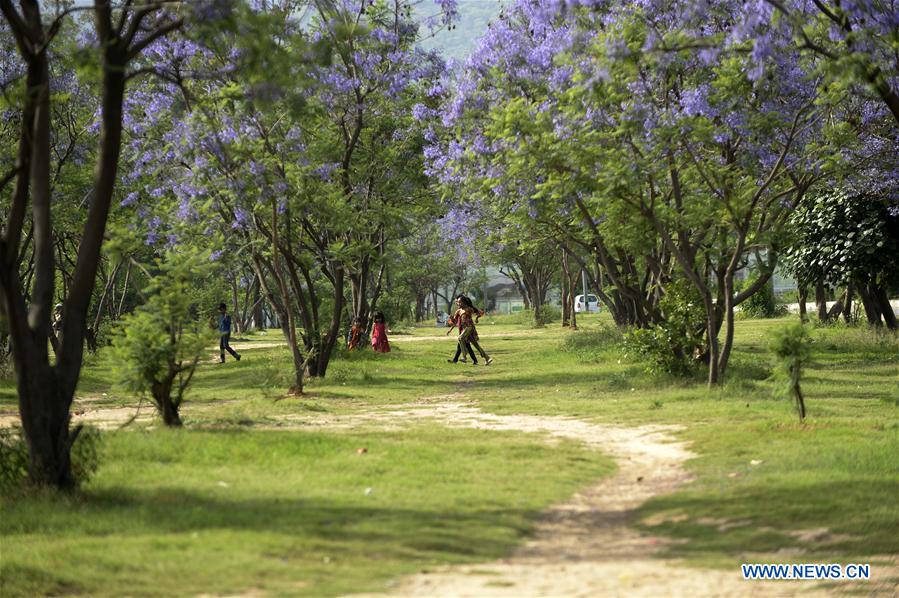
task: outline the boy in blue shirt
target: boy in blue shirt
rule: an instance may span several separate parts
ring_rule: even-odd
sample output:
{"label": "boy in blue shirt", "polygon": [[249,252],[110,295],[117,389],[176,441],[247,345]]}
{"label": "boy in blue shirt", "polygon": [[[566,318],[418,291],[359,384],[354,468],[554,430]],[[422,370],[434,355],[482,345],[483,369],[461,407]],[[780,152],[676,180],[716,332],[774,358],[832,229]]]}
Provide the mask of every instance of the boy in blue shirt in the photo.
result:
{"label": "boy in blue shirt", "polygon": [[219,303],[219,309],[220,315],[218,320],[220,336],[220,362],[225,363],[225,353],[226,349],[238,362],[242,358],[238,353],[231,348],[229,343],[231,328],[231,316],[227,314],[227,307],[225,303]]}

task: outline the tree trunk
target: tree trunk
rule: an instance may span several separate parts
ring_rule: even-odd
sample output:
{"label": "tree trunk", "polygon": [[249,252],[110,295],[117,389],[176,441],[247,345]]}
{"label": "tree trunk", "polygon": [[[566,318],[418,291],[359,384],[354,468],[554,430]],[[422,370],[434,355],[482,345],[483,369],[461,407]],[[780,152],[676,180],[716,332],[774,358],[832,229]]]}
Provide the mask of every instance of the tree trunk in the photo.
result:
{"label": "tree trunk", "polygon": [[19,395],[20,413],[24,433],[29,451],[29,476],[34,483],[56,487],[65,490],[74,488],[76,481],[71,469],[70,450],[78,432],[69,433],[71,397],[65,397],[60,391],[56,375],[52,368],[36,359],[33,352],[23,357],[17,357],[21,350],[14,346],[13,351],[16,356],[17,390]]}
{"label": "tree trunk", "polygon": [[424,303],[425,301],[425,295],[420,292],[416,292],[415,313],[415,321],[418,323],[424,321],[425,307]]}
{"label": "tree trunk", "polygon": [[733,343],[735,323],[734,310],[733,275],[729,274],[725,276],[724,302],[725,336],[718,361],[718,375],[723,376],[726,372]]}
{"label": "tree trunk", "polygon": [[815,284],[815,298],[818,320],[823,323],[828,321],[828,313],[826,305],[826,288],[823,282],[820,281]]}
{"label": "tree trunk", "polygon": [[896,316],[890,303],[888,295],[884,286],[879,286],[872,289],[871,295],[873,300],[879,307],[881,314],[886,325],[891,330],[895,330],[899,329]]}
{"label": "tree trunk", "polygon": [[842,313],[844,320],[847,324],[852,322],[852,302],[854,293],[854,289],[852,284],[848,284],[846,290],[846,300],[844,304]]}
{"label": "tree trunk", "polygon": [[576,295],[577,279],[577,274],[572,273],[573,275],[566,281],[568,285],[568,309],[570,316],[570,326],[571,330],[577,330],[578,327],[577,322],[577,313],[574,307],[574,300]]}
{"label": "tree trunk", "polygon": [[234,314],[235,334],[239,335],[243,333],[243,322],[239,302],[238,284],[236,275],[232,275],[230,278],[231,294],[231,300],[232,306],[231,313]]}
{"label": "tree trunk", "polygon": [[163,401],[162,411],[161,412],[164,424],[170,427],[182,427],[183,424],[180,418],[178,407],[173,404],[171,400]]}
{"label": "tree trunk", "polygon": [[336,265],[334,268],[335,272],[333,277],[335,285],[335,303],[332,318],[328,332],[325,338],[321,343],[320,353],[316,355],[317,363],[317,370],[315,375],[321,377],[325,376],[333,350],[336,345],[339,334],[340,326],[340,315],[343,309],[345,276],[342,266]]}
{"label": "tree trunk", "polygon": [[808,294],[808,288],[804,286],[798,286],[798,305],[800,318],[802,322],[807,322],[807,310],[806,305]]}
{"label": "tree trunk", "polygon": [[[11,347],[15,366],[19,408],[25,439],[29,449],[29,476],[34,483],[65,489],[73,488],[76,482],[71,470],[70,449],[78,432],[69,433],[71,394],[64,374],[72,375],[72,365],[57,369],[49,364],[48,343],[55,276],[53,256],[50,202],[50,109],[49,68],[46,48],[39,53],[27,56],[26,94],[17,166],[18,172],[3,242],[0,246],[0,289],[8,322]],[[25,298],[16,267],[29,188],[32,208],[32,238],[35,260],[35,278],[30,309],[26,312]],[[44,37],[38,3],[23,3],[23,9],[31,34]],[[76,339],[68,339],[68,346]]]}
{"label": "tree trunk", "polygon": [[719,382],[719,358],[718,323],[717,310],[710,296],[703,297],[706,312],[707,322],[707,331],[710,355],[709,356],[708,383],[710,388]]}
{"label": "tree trunk", "polygon": [[265,329],[265,321],[260,285],[257,278],[254,284],[253,301],[254,299],[253,320],[255,329],[260,331]]}
{"label": "tree trunk", "polygon": [[571,327],[571,316],[573,312],[570,303],[570,292],[571,270],[568,256],[568,252],[563,246],[562,251],[562,274],[560,278],[561,286],[562,316],[562,327]]}
{"label": "tree trunk", "polygon": [[869,324],[878,327],[882,326],[880,309],[875,300],[872,296],[867,286],[860,284],[858,287],[858,292]]}
{"label": "tree trunk", "polygon": [[844,303],[846,302],[849,289],[847,288],[840,297],[839,296],[832,307],[828,310],[827,315],[827,321],[834,321],[838,319],[843,310]]}

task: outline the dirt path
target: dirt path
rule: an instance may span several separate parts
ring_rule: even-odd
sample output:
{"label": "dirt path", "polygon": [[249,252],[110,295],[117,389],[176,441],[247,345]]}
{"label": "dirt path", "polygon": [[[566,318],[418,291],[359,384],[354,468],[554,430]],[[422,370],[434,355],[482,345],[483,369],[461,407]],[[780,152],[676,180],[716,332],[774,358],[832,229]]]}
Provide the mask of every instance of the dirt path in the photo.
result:
{"label": "dirt path", "polygon": [[400,580],[388,591],[391,596],[750,596],[815,595],[829,595],[807,584],[744,581],[738,570],[728,571],[686,568],[676,561],[654,556],[667,544],[664,539],[638,532],[631,527],[635,509],[649,498],[671,492],[691,479],[682,464],[694,455],[670,433],[678,429],[670,426],[644,426],[632,428],[595,424],[565,417],[489,414],[459,400],[462,395],[449,395],[439,402],[345,417],[305,418],[304,424],[332,428],[349,428],[364,424],[394,426],[414,418],[434,419],[448,426],[541,433],[553,438],[575,439],[613,456],[619,468],[616,474],[548,509],[536,527],[534,537],[509,557],[493,562],[435,569]]}

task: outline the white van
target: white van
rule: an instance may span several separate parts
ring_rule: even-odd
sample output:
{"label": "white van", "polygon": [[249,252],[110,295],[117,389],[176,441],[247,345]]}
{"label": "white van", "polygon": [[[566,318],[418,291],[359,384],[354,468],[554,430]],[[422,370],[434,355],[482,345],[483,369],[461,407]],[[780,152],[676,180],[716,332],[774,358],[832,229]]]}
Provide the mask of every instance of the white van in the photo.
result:
{"label": "white van", "polygon": [[592,313],[596,313],[600,312],[600,305],[598,299],[595,295],[589,294],[587,297],[587,304],[584,303],[584,295],[578,295],[575,297],[574,308],[575,312],[579,313],[583,312]]}

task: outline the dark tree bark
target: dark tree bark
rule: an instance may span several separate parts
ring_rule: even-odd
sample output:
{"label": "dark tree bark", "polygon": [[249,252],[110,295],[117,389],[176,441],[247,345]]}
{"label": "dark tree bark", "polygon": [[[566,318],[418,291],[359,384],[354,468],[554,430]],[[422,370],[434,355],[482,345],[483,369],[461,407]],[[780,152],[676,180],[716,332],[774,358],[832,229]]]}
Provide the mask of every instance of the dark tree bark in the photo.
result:
{"label": "dark tree bark", "polygon": [[807,317],[807,309],[806,304],[808,296],[808,288],[801,284],[798,288],[798,303],[799,313],[801,321],[806,322],[808,318]]}
{"label": "dark tree bark", "polygon": [[859,284],[858,289],[859,296],[869,324],[878,327],[882,326],[880,308],[875,298],[871,293],[869,287],[863,284]]}
{"label": "dark tree bark", "polygon": [[823,323],[828,321],[828,312],[826,304],[826,287],[822,281],[818,281],[815,286],[815,298],[818,320]]}
{"label": "dark tree bark", "polygon": [[842,314],[844,320],[847,324],[852,322],[852,304],[854,293],[854,287],[850,282],[846,289],[845,295],[846,299],[843,305]]}
{"label": "dark tree bark", "polygon": [[253,322],[256,330],[265,330],[265,321],[263,303],[258,275],[254,282],[253,291],[253,299],[254,303],[253,314]]}
{"label": "dark tree bark", "polygon": [[890,303],[885,286],[878,286],[871,289],[871,295],[874,302],[879,308],[883,320],[889,330],[895,330],[899,329],[899,325],[894,311]]}

